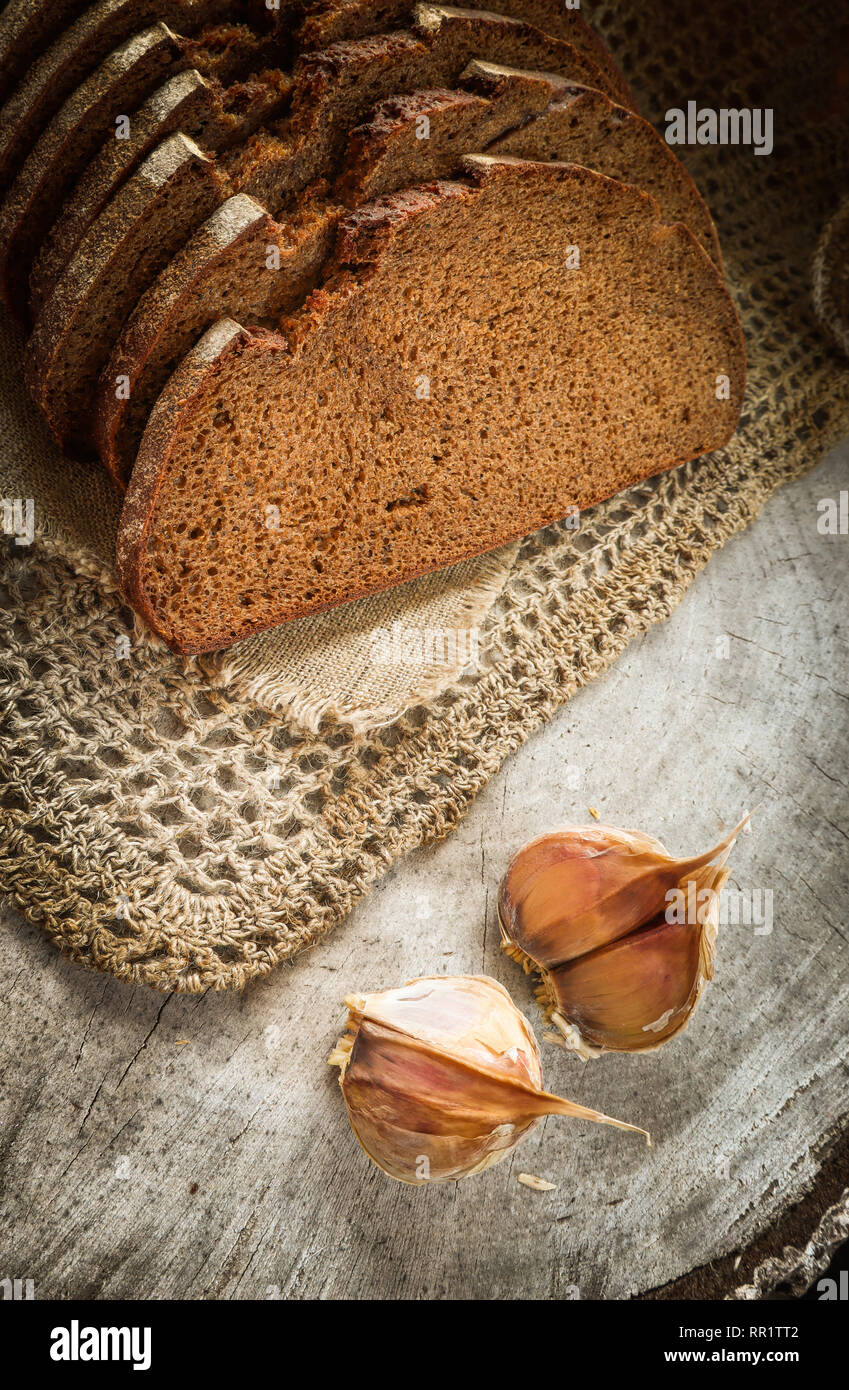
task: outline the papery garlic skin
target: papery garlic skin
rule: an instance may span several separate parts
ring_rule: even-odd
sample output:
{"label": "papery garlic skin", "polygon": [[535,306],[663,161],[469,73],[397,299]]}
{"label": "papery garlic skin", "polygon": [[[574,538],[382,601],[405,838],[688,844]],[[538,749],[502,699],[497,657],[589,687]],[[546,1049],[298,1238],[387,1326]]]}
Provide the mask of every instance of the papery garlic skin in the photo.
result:
{"label": "papery garlic skin", "polygon": [[502,986],[487,977],[424,977],[397,988],[345,1000],[349,1009],[348,1030],[328,1060],[340,1068],[340,1083],[353,1130],[368,1156],[389,1176],[409,1184],[456,1181],[498,1163],[546,1114],[561,1114],[630,1129],[636,1128],[544,1092],[539,1051],[529,1026]]}
{"label": "papery garlic skin", "polygon": [[[529,970],[539,971],[541,983],[536,993],[544,1016],[558,1031],[553,1039],[586,1059],[607,1051],[651,1051],[686,1027],[706,982],[713,977],[713,958],[719,918],[719,893],[727,877],[725,862],[744,821],[712,850],[695,858],[675,860],[658,841],[639,833],[599,825],[571,828],[539,838],[515,855],[500,887],[498,908],[503,950]],[[681,892],[689,913],[681,922],[670,919],[669,898]]]}

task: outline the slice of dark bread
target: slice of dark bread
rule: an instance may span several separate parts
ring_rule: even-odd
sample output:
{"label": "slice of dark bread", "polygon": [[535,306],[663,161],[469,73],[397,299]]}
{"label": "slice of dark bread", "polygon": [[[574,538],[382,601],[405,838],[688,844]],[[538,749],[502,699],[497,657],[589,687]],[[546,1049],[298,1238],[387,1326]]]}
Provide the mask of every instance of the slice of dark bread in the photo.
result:
{"label": "slice of dark bread", "polygon": [[109,138],[78,179],[51,228],[41,242],[30,275],[30,314],[36,321],[83,237],[126,180],[161,141],[179,130],[195,139],[205,150],[218,151],[243,140],[267,121],[270,112],[277,109],[278,96],[289,101],[290,85],[277,70],[248,77],[226,88],[218,77],[205,77],[204,71],[223,71],[215,53],[209,55],[196,48],[192,58],[201,65],[170,77],[130,118],[127,138]]}
{"label": "slice of dark bread", "polygon": [[160,23],[135,35],[118,49],[69,97],[50,122],[23,165],[0,206],[0,296],[19,318],[24,317],[27,299],[27,268],[40,229],[51,224],[63,195],[107,135],[116,111],[131,110],[151,86],[159,83],[179,57],[179,38],[164,24]]}
{"label": "slice of dark bread", "polygon": [[466,74],[461,75],[459,89],[440,89],[392,97],[378,103],[365,122],[350,132],[340,174],[335,183],[334,196],[351,208],[408,185],[453,175],[461,154],[481,152],[498,136],[522,125],[546,110],[559,86],[557,75],[486,65],[493,76],[487,93],[463,89]]}
{"label": "slice of dark bread", "polygon": [[[54,223],[66,194],[104,141],[127,144],[122,123],[116,123],[118,113],[133,112],[140,101],[170,72],[176,72],[205,56],[209,66],[223,66],[225,51],[230,66],[241,60],[245,48],[263,48],[254,32],[241,26],[208,31],[202,37],[217,39],[205,47],[195,39],[184,39],[161,23],[134,36],[112,53],[67,100],[46,128],[18,174],[0,208],[0,295],[20,320],[27,317],[29,270],[43,230]],[[288,76],[279,71],[266,77],[257,124],[280,116],[288,105],[291,84]],[[130,126],[129,115],[121,119]]]}
{"label": "slice of dark bread", "polygon": [[[607,50],[591,29],[575,11],[565,9],[560,0],[499,0],[495,5],[470,6],[466,9],[483,9],[532,21],[556,36],[571,38],[577,48],[611,71],[616,72]],[[346,0],[339,4],[334,3],[318,6],[320,12],[308,16],[302,27],[305,32],[313,20],[311,47],[316,47],[321,26],[316,27],[319,20],[328,25],[335,39],[365,32],[375,33],[382,26],[380,16],[390,13],[397,22],[410,18],[416,6],[408,0],[390,5],[351,3]],[[303,6],[290,5],[287,10],[272,11],[282,29],[294,22],[293,18]],[[44,297],[44,288],[35,291],[36,303]],[[161,132],[163,138],[176,127],[166,127]],[[101,97],[99,105],[105,108],[105,99]],[[196,134],[193,130],[186,128],[186,134]],[[126,110],[128,104],[125,98],[123,105]],[[294,37],[297,45],[300,33]]]}
{"label": "slice of dark bread", "polygon": [[[500,16],[422,5],[417,8],[417,30],[335,45],[331,50],[299,60],[295,70],[291,114],[285,123],[285,138],[271,134],[253,137],[230,158],[219,159],[222,187],[254,196],[275,215],[316,179],[332,175],[344,151],[349,129],[365,116],[375,102],[393,93],[428,84],[434,74],[439,85],[451,86],[472,57],[548,68],[570,77],[589,68],[603,74],[568,43],[547,37],[527,24]],[[94,403],[90,370],[96,343],[102,354],[96,370],[101,370],[118,335],[108,338],[105,325],[126,322],[146,286],[136,272],[125,286],[115,283],[111,244],[117,233],[110,205],[86,235],[86,240],[101,248],[97,257],[85,260],[82,274],[76,264],[83,250],[82,244],[43,308],[33,336],[29,358],[32,372],[56,385],[45,412],[57,440],[66,447],[79,448],[89,442],[93,423],[89,413]],[[122,245],[128,237],[139,247],[153,229],[158,249],[168,246],[172,255],[178,251],[183,221],[170,228],[160,226],[140,197],[134,205],[138,229],[119,228]],[[89,319],[87,354],[79,354],[77,320],[67,321],[67,282],[72,284],[78,312]],[[150,189],[153,201],[161,202],[161,190]],[[48,344],[50,369],[42,351]],[[194,232],[202,216],[187,227]],[[124,312],[118,317],[118,300]]]}
{"label": "slice of dark bread", "polygon": [[[142,297],[120,335],[100,378],[95,406],[95,444],[103,461],[120,486],[126,485],[151,408],[172,370],[205,330],[219,318],[238,314],[246,323],[263,322],[298,306],[316,284],[335,239],[335,230],[347,211],[384,193],[453,173],[464,153],[483,149],[498,130],[506,130],[546,107],[559,80],[542,74],[497,70],[489,97],[462,91],[421,92],[380,103],[367,124],[351,132],[342,174],[328,195],[322,184],[303,195],[294,214],[277,222],[254,200],[237,194],[208,220]],[[428,138],[418,138],[426,121]]]}
{"label": "slice of dark bread", "polygon": [[0,15],[0,102],[4,102],[24,73],[44,48],[50,44],[66,25],[73,22],[88,5],[89,0],[10,0]]}
{"label": "slice of dark bread", "polygon": [[[630,107],[634,105],[634,97],[622,72],[598,34],[589,26],[575,9],[565,6],[558,0],[503,0],[494,6],[453,7],[441,5],[436,0],[413,7],[413,18],[419,27],[428,25],[438,28],[443,22],[444,14],[472,18],[477,11],[481,18],[498,16],[524,24],[537,31],[570,44],[587,64],[585,79]],[[558,11],[560,22],[555,22]]]}
{"label": "slice of dark bread", "polygon": [[215,162],[180,131],[158,147],[126,183],[82,242],[40,317],[27,347],[26,372],[29,388],[61,447],[80,449],[87,444],[90,429],[89,406],[96,381],[109,350],[129,312],[147,286],[196,227],[223,201],[230,189]]}
{"label": "slice of dark bread", "polygon": [[47,123],[71,93],[106,56],[132,34],[158,21],[166,22],[181,33],[189,34],[205,23],[211,23],[234,8],[234,0],[100,0],[87,8],[71,26],[58,33],[55,41],[35,62],[0,111],[0,191],[5,191]]}
{"label": "slice of dark bread", "polygon": [[[578,166],[468,159],[469,182],[436,184],[393,195],[350,215],[341,226],[327,281],[277,333],[222,321],[208,332],[170,380],[151,415],[124,505],[117,552],[119,579],[129,603],[176,651],[198,652],[219,648],[264,628],[398,584],[526,534],[666,468],[725,444],[736,427],[744,391],[745,351],[733,304],[714,265],[687,228],[662,224],[655,201],[635,188]],[[730,400],[717,380],[730,381]]]}
{"label": "slice of dark bread", "polygon": [[664,220],[684,222],[719,268],[723,268],[718,236],[710,213],[687,170],[659,134],[637,114],[609,101],[602,93],[574,84],[564,84],[562,95],[543,112],[525,124],[494,139],[487,152],[494,156],[509,156],[555,162],[573,162],[595,168],[611,177],[635,184],[657,200]]}
{"label": "slice of dark bread", "polygon": [[475,58],[530,69],[553,72],[577,82],[588,83],[619,98],[624,81],[616,82],[568,42],[550,37],[522,21],[482,11],[470,11],[428,4],[417,5],[413,29],[333,45],[325,51],[301,56],[295,67],[291,114],[278,131],[256,136],[226,164],[235,188],[253,195],[276,214],[309,183],[333,170],[344,151],[348,134],[379,100],[418,89],[452,88],[468,63]]}

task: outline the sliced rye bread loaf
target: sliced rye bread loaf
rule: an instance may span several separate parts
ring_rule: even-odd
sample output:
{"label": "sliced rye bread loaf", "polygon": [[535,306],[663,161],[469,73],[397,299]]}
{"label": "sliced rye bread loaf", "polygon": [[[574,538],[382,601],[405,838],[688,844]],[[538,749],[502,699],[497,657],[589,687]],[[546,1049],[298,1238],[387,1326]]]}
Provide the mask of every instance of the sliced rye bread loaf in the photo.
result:
{"label": "sliced rye bread loaf", "polygon": [[[291,236],[289,218],[279,223],[257,217],[236,229],[228,245],[199,232],[139,302],[103,370],[97,393],[95,441],[102,460],[119,483],[126,486],[150,410],[172,370],[200,335],[218,317],[237,317],[251,324],[295,307],[315,285],[345,211],[409,185],[455,174],[463,154],[499,150],[512,136],[494,137],[498,126],[522,137],[522,158],[558,162],[551,150],[555,132],[561,134],[562,159],[635,184],[655,197],[664,222],[684,221],[721,269],[718,243],[711,219],[687,173],[653,129],[602,95],[550,75],[526,73],[475,61],[460,80],[472,90],[425,92],[380,103],[368,123],[351,132],[342,171],[328,198],[309,196],[297,239]],[[268,273],[267,262],[272,247],[277,274]],[[418,138],[426,120],[430,138]],[[242,304],[240,286],[250,287]]]}
{"label": "sliced rye bread loaf", "polygon": [[[223,204],[161,273],[131,314],[102,372],[96,396],[94,442],[106,467],[121,487],[126,485],[148,416],[167,378],[203,332],[218,319],[238,314],[247,323],[268,321],[297,307],[315,286],[335,241],[336,228],[348,211],[385,193],[454,173],[463,154],[483,149],[496,134],[545,109],[560,81],[552,75],[490,68],[490,95],[442,90],[389,99],[378,106],[367,124],[351,132],[342,174],[328,193],[323,182],[301,196],[295,212],[278,223],[257,201],[239,193]],[[417,138],[426,122],[429,138]]]}
{"label": "sliced rye bread loaf", "polygon": [[522,21],[485,12],[419,3],[413,29],[333,45],[325,51],[301,56],[294,69],[294,88],[290,116],[276,132],[254,136],[225,166],[237,190],[250,193],[275,213],[315,179],[326,176],[342,156],[349,131],[362,120],[376,103],[393,95],[419,89],[452,88],[468,62],[476,58],[528,69],[553,72],[580,83],[588,83],[620,99],[625,80],[615,81],[568,42],[550,37]]}
{"label": "sliced rye bread loaf", "polygon": [[[52,119],[22,167],[0,207],[0,295],[20,320],[27,317],[29,271],[40,234],[55,221],[65,195],[107,137],[120,144],[125,131],[115,121],[129,122],[128,114],[168,74],[199,62],[209,68],[242,66],[248,52],[255,58],[272,57],[269,46],[248,28],[231,26],[201,32],[201,40],[180,37],[161,23],[135,35],[112,54],[71,96]],[[281,116],[289,101],[292,80],[280,70],[266,75],[259,97],[256,125]]]}
{"label": "sliced rye bread loaf", "polygon": [[260,0],[99,0],[83,12],[71,26],[62,32],[34,64],[0,111],[0,191],[5,191],[47,123],[71,93],[106,56],[132,34],[158,21],[167,23],[183,34],[190,34],[206,23],[211,23],[235,9],[249,14]]}
{"label": "sliced rye bread loaf", "polygon": [[689,173],[660,135],[638,115],[610,102],[602,93],[574,84],[564,84],[562,94],[542,113],[518,128],[496,137],[486,152],[496,158],[505,155],[527,159],[584,164],[625,182],[633,182],[656,199],[665,221],[680,221],[687,225],[721,271],[723,267],[718,235],[710,213]]}
{"label": "sliced rye bread loaf", "polygon": [[35,322],[85,235],[127,179],[162,140],[179,130],[196,140],[205,150],[218,151],[244,140],[265,122],[269,98],[276,105],[276,92],[280,79],[279,72],[261,73],[225,88],[217,77],[205,77],[202,70],[194,68],[174,75],[149,97],[131,117],[126,139],[110,138],[80,176],[38,250],[30,276],[30,315]]}
{"label": "sliced rye bread loaf", "polygon": [[158,147],[127,182],[83,241],[38,321],[26,351],[26,372],[29,388],[61,447],[84,448],[88,437],[88,406],[102,364],[131,307],[173,254],[175,250],[230,192],[222,172],[196,143],[179,131]]}
{"label": "sliced rye bread loaf", "polygon": [[[117,561],[122,591],[138,613],[178,652],[215,650],[265,628],[395,585],[526,534],[671,466],[725,444],[736,427],[743,396],[746,356],[735,310],[716,268],[687,228],[660,223],[655,201],[635,188],[578,166],[468,158],[469,182],[437,184],[393,195],[350,215],[340,229],[328,280],[277,333],[222,321],[208,332],[170,380],[151,415],[121,517]],[[716,399],[719,375],[730,378],[731,400]]]}
{"label": "sliced rye bread loaf", "polygon": [[9,0],[0,17],[0,102],[4,101],[27,69],[48,44],[87,7],[89,0]]}
{"label": "sliced rye bread loaf", "polygon": [[[549,38],[526,24],[505,17],[419,5],[417,30],[341,44],[297,63],[290,118],[285,122],[286,139],[274,135],[256,136],[219,163],[224,189],[253,195],[274,215],[318,178],[330,176],[343,153],[348,132],[375,102],[397,92],[430,85],[432,76],[440,86],[452,86],[470,59],[476,57],[550,69],[570,78],[592,66],[567,42]],[[122,246],[129,235],[138,246],[153,225],[159,250],[170,247],[157,271],[204,219],[202,215],[192,224],[176,220],[171,228],[159,225],[139,200],[136,204],[137,234],[114,222],[111,203],[89,232],[43,309],[30,345],[29,361],[33,375],[57,383],[45,412],[57,440],[66,448],[90,444],[95,381],[91,378],[95,342],[101,354],[96,373],[102,369],[119,331],[146,287],[135,273],[126,286],[115,283],[112,239],[118,236]],[[77,320],[71,325],[66,311],[68,277],[79,312],[98,328],[89,334],[88,352],[81,356],[77,343]],[[98,256],[87,255],[82,271],[75,265],[86,243],[99,248]],[[105,332],[105,324],[117,324],[111,340]],[[152,195],[160,202],[162,192],[157,186]],[[49,357],[42,358],[44,344],[49,345]]]}

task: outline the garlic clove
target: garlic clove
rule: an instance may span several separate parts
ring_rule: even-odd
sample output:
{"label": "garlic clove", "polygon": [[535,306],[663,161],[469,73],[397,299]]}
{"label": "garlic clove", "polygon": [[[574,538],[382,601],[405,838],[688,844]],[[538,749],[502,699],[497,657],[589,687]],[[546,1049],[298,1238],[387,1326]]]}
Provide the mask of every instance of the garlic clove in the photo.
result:
{"label": "garlic clove", "polygon": [[503,1158],[544,1115],[559,1114],[632,1129],[636,1128],[543,1091],[538,1049],[527,1024],[502,986],[484,977],[442,977],[414,981],[398,989],[349,1000],[348,1032],[328,1059],[341,1070],[340,1081],[352,1128],[368,1156],[391,1177],[413,1184],[456,1180],[482,1170]]}
{"label": "garlic clove", "polygon": [[626,936],[656,915],[668,894],[680,881],[728,853],[745,821],[714,847],[703,855],[681,860],[672,858],[659,842],[643,834],[600,825],[565,830],[539,838],[517,854],[509,866],[499,891],[498,910],[502,941],[509,955],[549,969]]}

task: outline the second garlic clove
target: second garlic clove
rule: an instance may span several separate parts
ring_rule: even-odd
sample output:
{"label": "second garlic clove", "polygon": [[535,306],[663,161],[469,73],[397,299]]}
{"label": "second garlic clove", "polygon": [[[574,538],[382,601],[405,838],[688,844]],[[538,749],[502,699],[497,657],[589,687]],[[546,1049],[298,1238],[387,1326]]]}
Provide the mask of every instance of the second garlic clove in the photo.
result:
{"label": "second garlic clove", "polygon": [[556,1114],[632,1129],[636,1128],[543,1091],[539,1050],[527,1023],[501,985],[486,977],[425,977],[396,989],[350,998],[347,1031],[328,1060],[340,1068],[340,1082],[352,1128],[369,1157],[390,1177],[411,1184],[454,1181],[481,1171],[504,1158],[545,1115]]}
{"label": "second garlic clove", "polygon": [[[543,837],[515,856],[500,887],[499,912],[503,949],[527,969],[539,971],[541,982],[537,994],[545,1018],[559,1031],[555,1039],[587,1059],[606,1051],[647,1051],[660,1046],[687,1025],[706,981],[712,978],[714,948],[719,917],[718,894],[727,877],[725,862],[744,821],[707,854],[676,861],[658,842],[640,834],[600,826],[582,827]],[[670,899],[683,901],[684,913],[670,906]]]}

